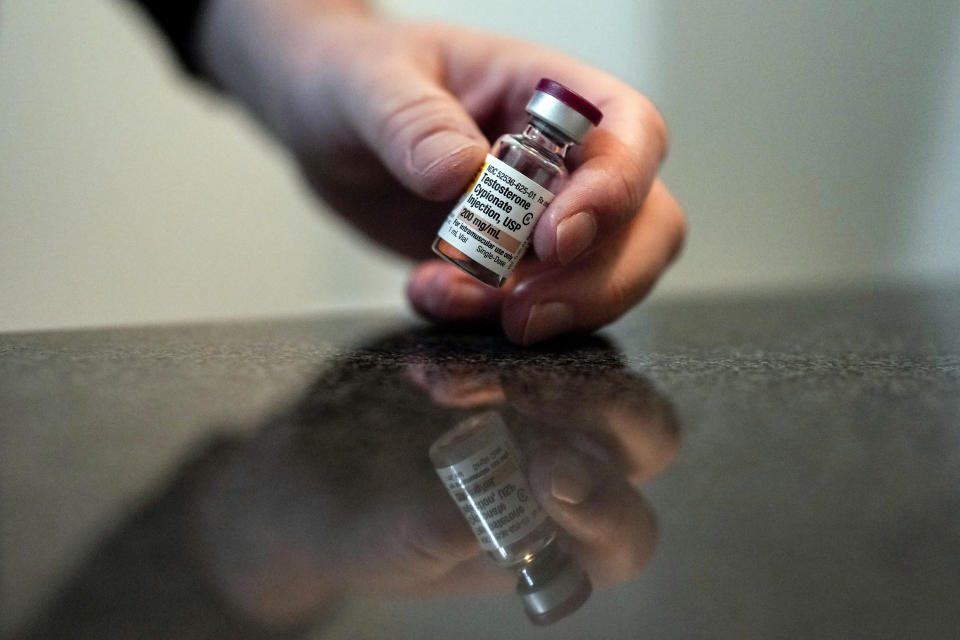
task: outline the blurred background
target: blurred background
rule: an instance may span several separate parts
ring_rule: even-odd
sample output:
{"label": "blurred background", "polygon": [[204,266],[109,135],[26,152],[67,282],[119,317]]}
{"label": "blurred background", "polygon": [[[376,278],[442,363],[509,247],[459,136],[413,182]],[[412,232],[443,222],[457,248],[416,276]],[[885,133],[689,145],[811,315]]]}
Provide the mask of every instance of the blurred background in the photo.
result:
{"label": "blurred background", "polygon": [[[623,78],[655,100],[669,123],[673,146],[663,174],[689,215],[691,233],[685,254],[654,293],[654,297],[847,285],[854,283],[943,281],[960,278],[960,3],[874,1],[782,3],[742,0],[711,3],[657,0],[609,0],[601,2],[388,0],[380,4],[392,14],[454,21],[526,38],[562,49]],[[0,331],[271,315],[344,308],[401,306],[408,265],[367,245],[309,196],[285,155],[237,108],[184,78],[146,20],[121,0],[5,0],[0,17]]]}

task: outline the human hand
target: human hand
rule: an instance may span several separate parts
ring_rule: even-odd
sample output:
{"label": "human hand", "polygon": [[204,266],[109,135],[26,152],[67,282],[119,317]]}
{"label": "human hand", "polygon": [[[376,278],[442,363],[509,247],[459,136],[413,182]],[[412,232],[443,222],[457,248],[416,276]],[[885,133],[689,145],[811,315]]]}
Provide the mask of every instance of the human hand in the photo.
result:
{"label": "human hand", "polygon": [[[558,53],[526,43],[447,25],[399,23],[376,18],[358,2],[326,0],[211,0],[200,30],[199,46],[204,63],[217,83],[239,96],[293,154],[314,191],[359,230],[381,244],[423,262],[413,272],[407,290],[411,303],[423,315],[441,321],[479,320],[499,322],[510,340],[527,345],[565,332],[593,330],[616,319],[643,298],[679,251],[686,230],[682,210],[655,175],[667,147],[663,120],[649,100],[615,78]],[[501,290],[484,286],[450,265],[429,258],[429,246],[449,208],[481,164],[493,138],[523,129],[525,104],[538,80],[546,75],[589,97],[604,111],[604,120],[571,155],[572,176],[537,223],[531,252]]]}
{"label": "human hand", "polygon": [[[432,359],[408,364],[407,374],[437,405],[460,409],[472,406],[479,413],[492,406],[510,417],[513,434],[529,459],[528,479],[538,503],[563,530],[562,545],[574,555],[596,585],[610,585],[632,580],[644,569],[658,542],[655,518],[639,490],[674,461],[680,446],[680,426],[671,402],[639,374],[616,366],[567,367],[556,363],[491,367]],[[387,547],[405,549],[403,580],[417,575],[419,592],[440,593],[509,586],[512,577],[489,561],[456,511],[447,509],[453,502],[440,498],[436,506],[428,509],[397,508],[392,521],[403,524],[384,529],[400,540]]]}

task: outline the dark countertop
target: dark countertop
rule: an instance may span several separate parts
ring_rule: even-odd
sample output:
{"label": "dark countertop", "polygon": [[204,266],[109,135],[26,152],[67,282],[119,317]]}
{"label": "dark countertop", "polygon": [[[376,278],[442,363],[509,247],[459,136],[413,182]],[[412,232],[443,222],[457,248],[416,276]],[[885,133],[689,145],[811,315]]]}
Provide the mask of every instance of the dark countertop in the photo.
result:
{"label": "dark countertop", "polygon": [[[433,329],[400,316],[370,315],[176,327],[0,335],[0,633],[9,638],[468,638],[509,637],[616,638],[947,638],[960,633],[960,290],[880,288],[771,297],[653,302],[597,336],[520,350],[482,331]],[[596,583],[592,598],[572,616],[546,628],[530,626],[513,591],[514,578],[482,557],[430,466],[425,449],[457,420],[488,407],[500,410],[529,458],[535,492],[547,503],[544,468],[566,455],[590,473],[593,488],[582,504],[546,506],[566,530],[562,538]]]}

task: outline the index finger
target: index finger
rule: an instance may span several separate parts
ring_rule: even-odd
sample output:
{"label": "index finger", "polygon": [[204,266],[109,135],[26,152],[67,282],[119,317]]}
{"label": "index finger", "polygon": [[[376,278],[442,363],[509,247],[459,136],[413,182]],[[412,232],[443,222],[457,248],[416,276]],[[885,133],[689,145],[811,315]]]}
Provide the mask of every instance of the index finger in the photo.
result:
{"label": "index finger", "polygon": [[[653,555],[658,539],[656,520],[652,510],[641,494],[630,487],[624,479],[606,470],[590,457],[570,450],[536,454],[531,463],[531,484],[538,501],[552,519],[564,532],[572,552],[593,582],[601,584],[619,583],[631,579],[640,573]],[[577,500],[562,499],[557,496],[556,481],[557,467],[575,466],[590,477],[588,494]]]}
{"label": "index finger", "polygon": [[653,103],[638,91],[614,77],[557,52],[512,40],[487,38],[486,49],[480,51],[468,46],[451,53],[447,78],[450,88],[489,136],[521,130],[527,117],[523,110],[540,78],[548,77],[561,83],[596,105],[603,112],[603,120],[569,153],[567,165],[574,170],[540,219],[534,232],[533,246],[540,261],[556,264],[566,264],[627,225],[640,209],[667,150],[668,138],[665,122]]}
{"label": "index finger", "polygon": [[641,208],[667,150],[667,131],[663,119],[650,101],[626,85],[618,82],[609,89],[609,96],[597,102],[605,116],[598,127],[587,135],[582,145],[572,151],[570,161],[573,171],[568,181],[560,190],[537,224],[533,244],[537,257],[544,262],[565,265],[625,227]]}

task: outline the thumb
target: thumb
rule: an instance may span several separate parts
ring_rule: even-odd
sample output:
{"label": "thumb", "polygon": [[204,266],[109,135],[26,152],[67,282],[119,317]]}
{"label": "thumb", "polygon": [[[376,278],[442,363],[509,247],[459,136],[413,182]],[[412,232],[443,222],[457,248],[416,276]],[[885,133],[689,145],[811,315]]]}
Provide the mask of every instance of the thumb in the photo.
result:
{"label": "thumb", "polygon": [[345,114],[366,144],[400,182],[418,196],[435,201],[449,200],[457,196],[479,168],[490,146],[475,122],[455,97],[434,80],[415,70],[388,65],[393,68],[382,68],[359,87],[353,87],[345,98]]}

